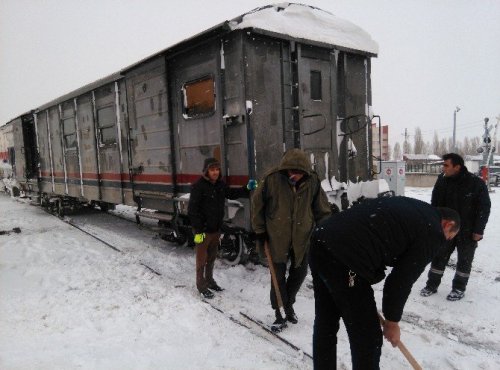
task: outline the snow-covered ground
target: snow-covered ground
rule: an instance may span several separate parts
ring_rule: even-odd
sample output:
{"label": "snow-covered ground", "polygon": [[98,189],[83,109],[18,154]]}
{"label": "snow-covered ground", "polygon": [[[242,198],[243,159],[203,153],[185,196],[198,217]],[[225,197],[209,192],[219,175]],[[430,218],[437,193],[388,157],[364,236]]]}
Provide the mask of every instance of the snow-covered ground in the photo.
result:
{"label": "snow-covered ground", "polygon": [[[218,283],[227,289],[212,301],[221,312],[199,299],[194,286],[194,250],[172,245],[156,237],[154,232],[112,215],[94,211],[71,216],[71,221],[119,248],[118,252],[57,218],[26,202],[0,194],[0,231],[8,231],[18,226],[22,232],[0,235],[0,369],[312,369],[310,358],[268,337],[260,328],[253,326],[240,315],[241,311],[271,323],[273,316],[269,304],[269,276],[266,267],[252,265],[231,267],[217,260],[215,275]],[[500,192],[492,193],[492,212],[485,236],[478,249],[466,297],[460,302],[448,302],[445,298],[451,287],[453,268],[447,268],[439,293],[426,299],[417,293],[425,282],[425,273],[417,282],[407,303],[402,323],[402,340],[424,369],[500,369],[500,298],[500,229]],[[311,279],[309,275],[299,294],[296,306],[299,322],[285,331],[282,336],[311,354],[314,301]],[[389,345],[384,345],[381,363],[383,369],[410,368],[401,353]],[[350,353],[345,332],[341,332],[339,339],[339,368],[350,369]],[[408,188],[405,195],[430,201],[430,188]],[[375,286],[378,301],[380,301],[382,284]],[[128,210],[124,207],[115,212],[127,216]]]}

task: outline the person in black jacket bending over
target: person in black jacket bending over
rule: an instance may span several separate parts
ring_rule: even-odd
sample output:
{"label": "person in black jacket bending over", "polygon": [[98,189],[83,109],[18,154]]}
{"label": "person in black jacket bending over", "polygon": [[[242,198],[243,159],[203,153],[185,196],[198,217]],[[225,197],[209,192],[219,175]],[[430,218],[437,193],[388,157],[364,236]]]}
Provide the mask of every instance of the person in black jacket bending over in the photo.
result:
{"label": "person in black jacket bending over", "polygon": [[[313,279],[315,302],[315,315],[313,341],[313,360],[315,370],[336,368],[336,345],[340,318],[342,318],[349,338],[353,369],[378,369],[381,353],[382,333],[393,346],[397,346],[400,340],[399,323],[403,309],[413,285],[427,265],[443,246],[456,235],[460,227],[460,218],[454,210],[446,208],[436,208],[422,201],[405,197],[392,197],[370,200],[331,216],[316,227],[311,239],[310,265]],[[392,266],[392,270],[386,278],[383,290],[382,310],[386,320],[381,329],[372,285],[384,279],[386,266]]]}
{"label": "person in black jacket bending over", "polygon": [[213,277],[213,270],[219,243],[220,232],[223,222],[225,207],[225,199],[248,198],[249,192],[257,187],[257,182],[251,179],[246,186],[241,188],[230,188],[221,178],[221,173],[220,162],[215,158],[208,158],[204,161],[203,172],[203,176],[196,182],[192,186],[188,208],[188,214],[194,234],[194,241],[196,245],[196,285],[198,290],[203,297],[208,299],[213,298],[214,294],[211,290],[216,291],[221,291],[223,290],[215,281]]}
{"label": "person in black jacket bending over", "polygon": [[451,301],[463,299],[470,274],[474,255],[479,241],[483,238],[484,230],[489,217],[491,204],[486,184],[482,179],[470,173],[464,165],[464,159],[456,153],[450,153],[443,156],[443,172],[439,176],[433,189],[431,203],[434,206],[448,207],[457,211],[460,215],[462,224],[460,232],[433,260],[429,271],[427,284],[421,291],[421,295],[426,297],[436,293],[446,266],[453,251],[457,248],[457,266],[452,285],[452,290],[446,298]]}

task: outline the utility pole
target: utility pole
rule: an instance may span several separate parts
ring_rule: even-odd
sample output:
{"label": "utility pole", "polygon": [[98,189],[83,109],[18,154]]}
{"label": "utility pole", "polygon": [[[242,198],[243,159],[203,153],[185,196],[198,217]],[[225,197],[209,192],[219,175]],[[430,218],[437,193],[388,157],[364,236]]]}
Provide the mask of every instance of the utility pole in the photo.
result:
{"label": "utility pole", "polygon": [[453,128],[453,136],[452,147],[452,151],[455,152],[457,151],[456,144],[456,113],[460,111],[460,107],[457,106],[455,110],[454,109]]}
{"label": "utility pole", "polygon": [[404,137],[404,142],[402,148],[402,153],[403,159],[405,154],[409,154],[408,142],[408,137],[409,137],[407,128],[405,128]]}
{"label": "utility pole", "polygon": [[484,148],[483,153],[483,165],[488,167],[493,164],[493,158],[490,154],[491,146],[490,128],[488,126],[489,118],[485,117],[487,118],[484,118],[484,125],[483,144]]}

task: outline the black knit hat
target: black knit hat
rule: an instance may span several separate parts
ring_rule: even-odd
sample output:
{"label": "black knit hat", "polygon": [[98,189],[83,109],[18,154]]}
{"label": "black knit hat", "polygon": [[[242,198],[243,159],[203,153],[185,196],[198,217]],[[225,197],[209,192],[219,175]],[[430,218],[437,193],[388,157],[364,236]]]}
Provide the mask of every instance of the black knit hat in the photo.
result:
{"label": "black knit hat", "polygon": [[209,167],[216,166],[220,168],[220,162],[215,158],[212,157],[210,158],[205,159],[203,167],[203,174],[205,174],[206,175],[209,168]]}

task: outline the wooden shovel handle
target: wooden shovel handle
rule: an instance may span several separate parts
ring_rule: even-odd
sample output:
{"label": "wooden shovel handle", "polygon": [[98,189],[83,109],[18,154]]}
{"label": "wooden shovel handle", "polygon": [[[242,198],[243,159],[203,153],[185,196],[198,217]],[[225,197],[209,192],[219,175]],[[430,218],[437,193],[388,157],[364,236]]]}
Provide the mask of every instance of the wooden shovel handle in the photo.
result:
{"label": "wooden shovel handle", "polygon": [[[397,346],[414,370],[422,370],[422,368],[404,344],[400,341],[397,345]],[[378,313],[379,319],[382,326],[384,325],[385,321],[385,320],[380,313]]]}
{"label": "wooden shovel handle", "polygon": [[277,300],[278,306],[279,307],[283,307],[283,304],[279,287],[274,266],[271,255],[267,239],[264,243],[264,248],[265,254],[269,265],[270,273],[271,271],[272,284],[273,284]]}

